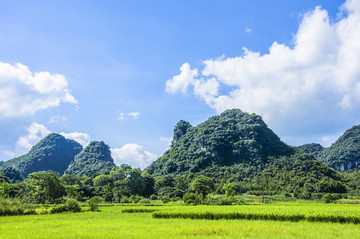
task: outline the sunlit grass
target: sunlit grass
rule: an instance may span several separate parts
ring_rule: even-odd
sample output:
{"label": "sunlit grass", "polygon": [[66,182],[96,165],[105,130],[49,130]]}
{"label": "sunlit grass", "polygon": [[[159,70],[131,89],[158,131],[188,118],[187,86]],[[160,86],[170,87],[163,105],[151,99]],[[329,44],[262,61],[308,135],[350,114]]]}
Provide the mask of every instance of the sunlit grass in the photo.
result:
{"label": "sunlit grass", "polygon": [[[122,207],[101,207],[101,212],[94,212],[72,213],[22,216],[0,217],[0,238],[110,238],[210,238],[360,238],[360,225],[332,223],[296,222],[260,221],[236,220],[200,220],[178,219],[153,219],[151,213],[121,213]],[[157,207],[153,209],[168,210],[172,207],[186,209],[192,208],[199,209],[204,206],[199,207],[179,206],[166,206],[164,207]],[[229,207],[216,207],[216,210],[230,210]]]}

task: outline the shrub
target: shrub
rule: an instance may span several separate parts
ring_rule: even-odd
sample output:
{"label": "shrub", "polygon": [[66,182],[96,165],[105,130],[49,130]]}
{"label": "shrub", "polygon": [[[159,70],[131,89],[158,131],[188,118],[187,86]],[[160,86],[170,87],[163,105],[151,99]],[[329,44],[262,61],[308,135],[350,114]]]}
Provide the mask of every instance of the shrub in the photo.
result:
{"label": "shrub", "polygon": [[90,208],[90,211],[99,211],[98,206],[99,208],[99,204],[102,200],[102,198],[98,196],[94,196],[96,197],[92,197],[91,199],[87,200],[87,204]]}
{"label": "shrub", "polygon": [[129,198],[129,202],[133,203],[137,203],[143,198],[141,196],[133,195],[132,194]]}
{"label": "shrub", "polygon": [[169,197],[165,196],[161,198],[161,200],[163,203],[167,203],[171,201],[171,199]]}
{"label": "shrub", "polygon": [[150,202],[150,200],[146,198],[141,198],[140,203],[145,204],[149,204]]}
{"label": "shrub", "polygon": [[36,214],[35,210],[32,208],[26,208],[25,205],[21,204],[20,202],[16,200],[12,200],[3,198],[0,197],[0,216],[20,215]]}
{"label": "shrub", "polygon": [[154,194],[153,193],[150,197],[150,200],[157,200],[157,196]]}
{"label": "shrub", "polygon": [[323,197],[322,199],[326,202],[324,203],[334,203],[337,199],[337,198],[334,194],[326,193]]}
{"label": "shrub", "polygon": [[123,196],[120,201],[120,203],[129,203],[129,198],[127,196]]}
{"label": "shrub", "polygon": [[189,193],[185,193],[183,197],[183,199],[184,203],[189,204],[194,203],[195,201],[195,194],[193,193],[187,192]]}
{"label": "shrub", "polygon": [[81,209],[80,205],[78,201],[74,199],[68,199],[65,204],[62,205],[58,205],[51,209],[50,213],[54,214],[54,213],[71,212],[81,212]]}

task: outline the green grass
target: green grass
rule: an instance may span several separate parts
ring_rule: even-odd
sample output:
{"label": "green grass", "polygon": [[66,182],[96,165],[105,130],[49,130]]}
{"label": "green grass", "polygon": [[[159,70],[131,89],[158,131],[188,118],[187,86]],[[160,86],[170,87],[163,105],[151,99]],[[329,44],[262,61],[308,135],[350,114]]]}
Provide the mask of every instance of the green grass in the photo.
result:
{"label": "green grass", "polygon": [[[170,238],[271,238],[360,238],[360,225],[351,224],[308,222],[304,221],[298,222],[262,221],[238,220],[200,220],[178,219],[152,219],[152,213],[122,213],[121,210],[135,208],[140,209],[143,207],[123,207],[113,206],[115,207],[101,207],[101,212],[91,212],[37,215],[0,217],[0,239],[11,238]],[[269,210],[284,210],[283,207],[287,207],[291,210],[298,210],[313,211],[320,210],[307,205],[275,205],[262,205],[260,206],[246,206],[248,209],[259,210],[266,208]],[[205,206],[160,206],[150,208],[161,211],[180,210],[203,210]],[[234,206],[217,206],[215,207],[208,207],[208,209],[229,211]],[[338,205],[325,205],[322,211],[337,211]],[[341,208],[348,212],[354,210],[358,212],[359,208],[353,204],[351,208]]]}
{"label": "green grass", "polygon": [[270,204],[268,205],[254,205],[232,206],[223,207],[215,206],[178,207],[171,208],[157,211],[153,213],[153,218],[173,218],[196,219],[207,219],[214,220],[225,219],[229,220],[236,219],[259,220],[290,221],[333,222],[342,223],[349,223],[360,224],[360,206],[354,205],[315,204]]}

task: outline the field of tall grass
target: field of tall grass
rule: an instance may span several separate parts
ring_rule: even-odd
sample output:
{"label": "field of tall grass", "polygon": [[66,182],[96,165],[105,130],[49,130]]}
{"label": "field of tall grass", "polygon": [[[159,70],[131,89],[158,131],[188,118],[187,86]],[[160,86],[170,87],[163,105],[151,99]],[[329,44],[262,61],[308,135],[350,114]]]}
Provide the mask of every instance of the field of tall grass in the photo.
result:
{"label": "field of tall grass", "polygon": [[345,205],[323,204],[270,204],[268,205],[249,205],[220,207],[216,206],[211,207],[207,206],[185,207],[176,207],[169,209],[160,210],[153,213],[153,218],[173,218],[196,219],[205,219],[216,220],[223,219],[230,220],[235,219],[258,220],[289,221],[297,222],[298,221],[323,222],[350,223],[356,224],[360,223],[360,206],[356,205]]}
{"label": "field of tall grass", "polygon": [[337,205],[307,204],[278,205],[216,206],[186,206],[176,205],[147,207],[143,206],[100,206],[100,212],[93,212],[69,213],[0,217],[0,238],[122,238],[239,238],[339,238],[360,238],[360,225],[349,223],[333,223],[300,221],[296,222],[286,221],[258,220],[194,220],[179,218],[153,218],[152,214],[163,212],[198,212],[207,211],[228,213],[239,210],[246,210],[252,212],[267,212],[282,213],[286,211],[293,213],[326,213],[338,213],[342,212],[354,215],[359,212],[360,208],[356,205]]}

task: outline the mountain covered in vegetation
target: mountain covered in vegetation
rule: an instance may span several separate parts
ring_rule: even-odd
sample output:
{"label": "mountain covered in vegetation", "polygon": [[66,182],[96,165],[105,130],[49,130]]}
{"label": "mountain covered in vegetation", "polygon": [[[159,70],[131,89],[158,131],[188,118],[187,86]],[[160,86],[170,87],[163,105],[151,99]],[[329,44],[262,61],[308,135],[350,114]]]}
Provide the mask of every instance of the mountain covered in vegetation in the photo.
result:
{"label": "mountain covered in vegetation", "polygon": [[110,172],[112,168],[116,166],[113,159],[112,159],[110,150],[109,146],[102,141],[93,141],[78,154],[70,164],[66,170],[64,174],[71,174],[80,176],[87,175],[93,175],[91,176],[97,175],[101,173]]}
{"label": "mountain covered in vegetation", "polygon": [[236,109],[226,111],[219,116],[215,116],[195,127],[191,126],[187,121],[181,121],[175,126],[173,140],[170,149],[165,152],[163,156],[149,166],[146,170],[149,173],[154,175],[179,174],[191,172],[198,172],[212,166],[230,166],[236,164],[243,164],[258,167],[265,165],[271,157],[279,157],[293,154],[295,149],[283,143],[275,133],[269,129],[260,116],[253,114],[249,114]]}
{"label": "mountain covered in vegetation", "polygon": [[299,146],[297,148],[306,153],[314,155],[316,159],[340,172],[349,172],[354,171],[360,169],[360,124],[345,131],[345,133],[334,143],[330,147],[326,148],[323,147],[319,144],[312,143]]}
{"label": "mountain covered in vegetation", "polygon": [[78,154],[82,150],[82,146],[74,140],[66,139],[61,135],[54,133],[47,136],[34,146],[31,149],[28,153],[24,155],[10,160],[3,163],[1,166],[3,169],[11,167],[16,170],[20,172],[21,176],[25,178],[31,173],[34,172],[51,170],[58,173],[63,174],[68,167],[70,163],[74,160],[74,156]]}
{"label": "mountain covered in vegetation", "polygon": [[311,154],[317,158],[321,155],[324,149],[325,148],[321,145],[316,143],[311,143],[309,144],[305,144],[297,147],[297,148],[305,153],[310,154]]}
{"label": "mountain covered in vegetation", "polygon": [[352,171],[360,168],[360,124],[345,131],[345,133],[333,144],[329,148],[325,148],[322,152],[318,159],[322,162],[339,171],[344,172]]}
{"label": "mountain covered in vegetation", "polygon": [[[175,126],[172,147],[161,157],[144,170],[156,178],[155,189],[160,194],[173,196],[180,195],[186,191],[183,186],[177,186],[177,182],[183,177],[189,182],[200,176],[211,178],[215,182],[217,194],[222,192],[229,182],[237,193],[251,192],[253,194],[260,194],[266,192],[270,194],[284,193],[288,192],[300,198],[309,199],[330,192],[344,193],[346,191],[341,174],[333,169],[315,159],[313,155],[305,153],[294,147],[289,146],[281,141],[277,135],[267,127],[259,115],[245,113],[239,110],[226,110],[223,114],[211,118],[195,127],[185,121],[181,121]],[[313,152],[320,149],[317,145],[310,145],[306,147]],[[159,182],[163,182],[160,186]]]}

